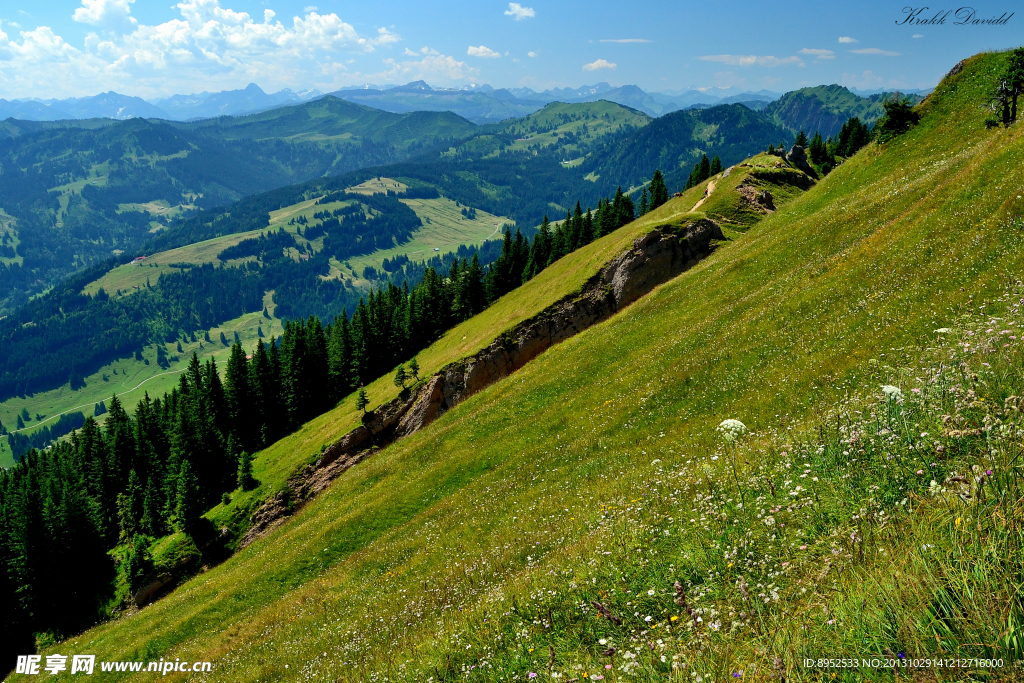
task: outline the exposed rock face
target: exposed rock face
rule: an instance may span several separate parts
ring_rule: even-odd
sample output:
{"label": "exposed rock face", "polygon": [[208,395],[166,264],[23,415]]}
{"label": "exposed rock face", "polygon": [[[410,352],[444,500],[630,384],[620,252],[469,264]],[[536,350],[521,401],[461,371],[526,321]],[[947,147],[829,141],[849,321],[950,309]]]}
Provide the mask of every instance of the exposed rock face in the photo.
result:
{"label": "exposed rock face", "polygon": [[817,174],[807,161],[805,150],[802,146],[797,145],[793,145],[791,149],[785,158],[792,164],[812,177],[817,178]]}
{"label": "exposed rock face", "polygon": [[430,378],[408,399],[396,399],[365,415],[361,425],[324,450],[318,462],[308,466],[289,481],[288,490],[268,500],[253,516],[253,524],[239,544],[244,547],[278,525],[300,504],[319,493],[343,472],[394,440],[418,431],[469,397],[514,372],[555,344],[568,338],[605,319],[699,262],[714,250],[713,240],[725,240],[719,225],[707,218],[681,226],[664,225],[637,239],[631,248],[611,261],[577,293],[566,297],[497,338],[487,347],[472,356],[452,363]]}

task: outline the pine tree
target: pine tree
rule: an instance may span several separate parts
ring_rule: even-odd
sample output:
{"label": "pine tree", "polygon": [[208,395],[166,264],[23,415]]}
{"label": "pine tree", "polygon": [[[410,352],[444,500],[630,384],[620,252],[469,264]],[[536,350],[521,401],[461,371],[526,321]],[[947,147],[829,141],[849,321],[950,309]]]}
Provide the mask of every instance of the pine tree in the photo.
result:
{"label": "pine tree", "polygon": [[253,476],[252,461],[252,455],[247,451],[243,450],[239,455],[238,460],[236,487],[245,490],[249,490],[254,487],[256,482]]}
{"label": "pine tree", "polygon": [[723,171],[723,165],[719,156],[715,155],[711,161],[710,168],[710,175],[713,176],[718,174]]}
{"label": "pine tree", "polygon": [[175,500],[175,529],[180,532],[186,532],[192,529],[201,512],[200,507],[200,495],[198,481],[193,472],[190,462],[187,460],[182,463],[177,479],[177,484]]}
{"label": "pine tree", "polygon": [[642,216],[649,212],[650,208],[650,204],[648,196],[646,187],[644,187],[638,207],[638,215]]}
{"label": "pine tree", "polygon": [[418,374],[419,375],[420,368],[418,360],[415,356],[409,361],[409,371],[413,378],[414,382],[418,382],[419,380]]}
{"label": "pine tree", "polygon": [[360,388],[357,396],[356,403],[356,409],[363,412],[364,416],[366,413],[366,409],[369,404],[369,400],[367,396],[366,392],[364,388]]}
{"label": "pine tree", "polygon": [[649,210],[653,210],[663,205],[668,201],[669,195],[667,187],[664,180],[664,177],[660,170],[655,169],[650,185],[650,197]]}
{"label": "pine tree", "polygon": [[800,130],[794,142],[795,146],[807,147],[808,143],[807,137],[804,131]]}
{"label": "pine tree", "polygon": [[141,484],[134,469],[130,472],[125,492],[117,494],[118,523],[120,531],[120,541],[126,541],[140,531],[139,524],[143,514],[143,494]]}

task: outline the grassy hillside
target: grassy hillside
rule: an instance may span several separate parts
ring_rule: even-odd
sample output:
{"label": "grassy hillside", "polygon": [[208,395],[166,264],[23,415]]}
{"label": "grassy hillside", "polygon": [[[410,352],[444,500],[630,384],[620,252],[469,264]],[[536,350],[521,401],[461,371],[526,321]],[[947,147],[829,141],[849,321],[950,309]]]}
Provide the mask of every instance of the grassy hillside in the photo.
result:
{"label": "grassy hillside", "polygon": [[[142,612],[96,628],[51,651],[93,653],[100,659],[213,660],[215,680],[529,680],[535,675],[581,680],[714,680],[818,677],[797,663],[807,655],[1020,656],[1019,465],[1019,415],[1004,398],[1020,391],[1019,311],[1024,135],[1019,129],[985,131],[981,103],[1003,57],[975,57],[924,102],[920,126],[885,146],[865,148],[810,191],[616,317],[552,349],[519,372],[461,404],[437,422],[353,469],[281,528]],[[568,292],[600,251],[692,206],[692,194],[578,253],[483,315],[527,313],[543,292]],[[348,428],[338,413],[306,425],[291,448],[326,442]],[[956,495],[952,473],[993,470],[986,494]],[[723,418],[740,418],[754,433],[726,448],[714,428]],[[473,349],[475,320],[449,334],[449,348]],[[904,398],[882,403],[880,384],[900,384]],[[867,669],[846,680],[889,679],[890,671]],[[1013,680],[1006,668],[992,677]]]}
{"label": "grassy hillside", "polygon": [[18,235],[17,268],[0,261],[0,315],[12,311],[29,297],[87,265],[139,248],[156,230],[177,224],[182,214],[227,205],[243,197],[329,175],[336,175],[369,166],[398,162],[473,135],[476,125],[448,112],[390,113],[328,97],[316,101],[244,117],[222,117],[191,124],[138,119],[100,124],[6,121],[0,129],[0,135],[6,138],[0,175],[0,209],[16,219],[14,227]]}

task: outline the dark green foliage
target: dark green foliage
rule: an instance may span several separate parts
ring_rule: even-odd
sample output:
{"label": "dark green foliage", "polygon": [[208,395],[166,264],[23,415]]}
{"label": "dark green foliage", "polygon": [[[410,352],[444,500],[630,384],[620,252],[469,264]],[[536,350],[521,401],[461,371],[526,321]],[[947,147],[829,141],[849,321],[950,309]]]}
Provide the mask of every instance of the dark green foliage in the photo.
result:
{"label": "dark green foliage", "polygon": [[884,143],[906,132],[919,121],[920,115],[914,111],[908,98],[902,97],[899,93],[895,93],[891,99],[886,100],[883,104],[886,114],[876,122],[874,132],[879,142]]}
{"label": "dark green foliage", "polygon": [[[656,169],[654,172],[650,185],[650,210],[654,210],[667,202],[669,197],[668,189],[661,171]],[[717,155],[715,158],[717,162],[720,170],[721,163]]]}
{"label": "dark green foliage", "polygon": [[[40,429],[30,434],[18,432],[10,434],[8,438],[14,459],[18,460],[25,453],[32,449],[41,449],[48,446],[61,437],[79,428],[84,424],[85,418],[83,413],[79,411],[62,414],[52,425],[45,425]],[[17,427],[20,431],[25,426],[20,414],[17,418]]]}
{"label": "dark green foliage", "polygon": [[247,451],[243,450],[239,455],[238,462],[237,477],[236,481],[237,487],[243,490],[251,490],[257,483],[253,477],[252,460],[252,455]]}
{"label": "dark green foliage", "polygon": [[99,403],[95,404],[94,409],[94,417],[97,417],[108,412],[104,401],[100,401]]}
{"label": "dark green foliage", "polygon": [[229,346],[229,343],[227,338],[224,332],[222,331],[221,331],[219,336],[220,340],[220,343],[224,346]]}
{"label": "dark green foliage", "polygon": [[990,120],[985,123],[990,128],[1001,124],[1006,127],[1016,122],[1019,96],[1024,92],[1024,48],[1018,48],[1010,52],[1005,69],[997,79],[995,86],[990,97],[990,105],[999,117],[997,120]]}
{"label": "dark green foliage", "polygon": [[176,530],[186,532],[192,529],[201,512],[200,505],[200,494],[198,480],[193,472],[190,461],[186,460],[182,463],[176,484],[176,494],[174,512],[174,526]]}
{"label": "dark green foliage", "polygon": [[362,411],[365,415],[366,409],[369,405],[369,400],[365,391],[366,390],[360,387],[357,397],[355,405],[356,409]]}
{"label": "dark green foliage", "polygon": [[711,162],[705,153],[700,160],[695,164],[691,172],[684,189],[688,189],[696,186],[711,178]]}
{"label": "dark green foliage", "polygon": [[720,157],[716,154],[711,161],[710,168],[710,175],[716,175],[724,170]]}
{"label": "dark green foliage", "polygon": [[153,561],[149,548],[150,538],[142,534],[134,534],[126,539],[124,544],[116,549],[113,554],[117,560],[117,581],[129,595],[123,597],[129,599],[143,587],[148,574],[153,571]]}
{"label": "dark green foliage", "polygon": [[217,257],[222,262],[230,260],[255,256],[262,260],[269,260],[281,256],[284,250],[296,247],[296,243],[291,234],[281,228],[276,231],[269,231],[256,237],[243,240],[237,244],[227,248],[220,252]]}
{"label": "dark green foliage", "polygon": [[800,130],[797,135],[794,141],[795,145],[803,147],[808,147],[808,140],[806,135],[804,131]]}
{"label": "dark green foliage", "polygon": [[835,156],[847,158],[851,156],[870,142],[871,134],[867,124],[861,122],[858,118],[854,117],[845,122],[834,141],[832,152]]}

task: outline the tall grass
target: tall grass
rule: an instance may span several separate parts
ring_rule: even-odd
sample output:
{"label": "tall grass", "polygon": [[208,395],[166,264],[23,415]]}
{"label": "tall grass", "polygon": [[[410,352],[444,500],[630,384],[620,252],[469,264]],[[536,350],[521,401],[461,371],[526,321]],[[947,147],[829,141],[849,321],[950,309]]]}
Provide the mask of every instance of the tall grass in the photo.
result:
{"label": "tall grass", "polygon": [[[135,615],[103,625],[51,650],[114,659],[176,658],[215,661],[210,680],[481,681],[578,680],[891,680],[891,669],[820,670],[802,662],[819,657],[1003,656],[1002,669],[917,671],[917,678],[1013,680],[1021,641],[1020,408],[1009,396],[1021,396],[1020,289],[1024,142],[1020,128],[986,132],[980,102],[1003,56],[974,58],[930,97],[920,126],[887,146],[866,148],[810,191],[616,317],[554,347],[517,373],[472,397],[431,425],[354,468],[272,534]],[[309,448],[348,426],[340,409],[290,443]],[[741,419],[751,431],[736,445],[736,475],[716,427],[725,418]],[[885,398],[881,385],[898,386],[903,400]]]}

